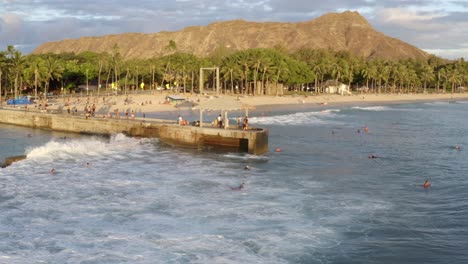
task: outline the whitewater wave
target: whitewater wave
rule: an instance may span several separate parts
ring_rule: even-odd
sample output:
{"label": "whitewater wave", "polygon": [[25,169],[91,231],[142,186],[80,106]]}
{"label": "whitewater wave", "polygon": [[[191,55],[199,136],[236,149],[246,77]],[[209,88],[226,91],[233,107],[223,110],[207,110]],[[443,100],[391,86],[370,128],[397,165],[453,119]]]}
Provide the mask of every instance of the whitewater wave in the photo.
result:
{"label": "whitewater wave", "polygon": [[44,160],[42,159],[50,160],[58,158],[69,159],[84,156],[99,157],[111,155],[117,155],[127,153],[131,150],[137,149],[140,145],[155,141],[155,139],[139,139],[126,136],[122,134],[112,135],[109,139],[102,137],[96,137],[73,139],[68,140],[66,139],[53,140],[40,147],[31,148],[26,150],[26,155],[28,159],[37,160]]}
{"label": "whitewater wave", "polygon": [[228,154],[224,154],[223,156],[230,159],[239,160],[243,160],[250,161],[248,160],[257,161],[268,161],[269,159],[269,157],[264,155],[257,155],[238,153],[226,153]]}
{"label": "whitewater wave", "polygon": [[352,109],[368,111],[386,111],[395,110],[391,108],[386,106],[375,106],[363,107],[355,106],[357,107],[352,107]]}
{"label": "whitewater wave", "polygon": [[341,111],[338,109],[329,109],[318,112],[301,112],[292,114],[284,115],[280,115],[264,117],[253,117],[249,119],[251,123],[271,125],[289,125],[287,126],[296,125],[306,125],[310,126],[323,125],[338,125],[342,123],[336,120],[332,120],[339,116],[336,114]]}
{"label": "whitewater wave", "polygon": [[436,101],[434,102],[427,102],[423,104],[425,105],[447,105],[451,102],[445,101]]}

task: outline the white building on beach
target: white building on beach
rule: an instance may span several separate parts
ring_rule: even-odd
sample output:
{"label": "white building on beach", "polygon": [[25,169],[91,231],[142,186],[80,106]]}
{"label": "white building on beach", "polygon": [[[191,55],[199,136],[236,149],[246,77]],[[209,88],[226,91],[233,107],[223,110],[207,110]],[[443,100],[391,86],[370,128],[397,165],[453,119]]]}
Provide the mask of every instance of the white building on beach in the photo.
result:
{"label": "white building on beach", "polygon": [[349,95],[351,94],[349,86],[335,80],[329,80],[325,82],[321,85],[324,87],[324,91],[325,93],[334,94]]}

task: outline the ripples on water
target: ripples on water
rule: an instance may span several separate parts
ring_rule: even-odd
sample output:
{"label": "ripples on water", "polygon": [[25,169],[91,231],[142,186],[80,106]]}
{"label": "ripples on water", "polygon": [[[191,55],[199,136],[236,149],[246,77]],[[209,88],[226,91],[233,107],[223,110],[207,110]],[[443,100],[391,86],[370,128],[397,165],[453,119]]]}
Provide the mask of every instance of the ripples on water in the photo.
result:
{"label": "ripples on water", "polygon": [[[270,128],[270,149],[281,148],[282,152],[260,156],[200,150],[170,148],[154,139],[138,139],[117,135],[110,138],[79,136],[5,126],[0,127],[1,156],[26,154],[28,158],[0,171],[0,263],[467,263],[468,233],[467,151],[463,147],[468,147],[467,124],[464,115],[468,109],[468,104],[431,103],[388,106],[354,107],[295,113],[275,113],[250,119],[252,123]],[[428,178],[434,187],[425,191],[420,185]],[[244,181],[247,187],[240,191],[230,190]],[[368,159],[369,154],[379,155],[379,159]],[[454,145],[462,145],[462,151],[455,150]],[[369,126],[369,133],[364,133],[363,126]],[[49,173],[52,168],[57,170],[56,174]],[[243,170],[247,164],[251,169]]]}

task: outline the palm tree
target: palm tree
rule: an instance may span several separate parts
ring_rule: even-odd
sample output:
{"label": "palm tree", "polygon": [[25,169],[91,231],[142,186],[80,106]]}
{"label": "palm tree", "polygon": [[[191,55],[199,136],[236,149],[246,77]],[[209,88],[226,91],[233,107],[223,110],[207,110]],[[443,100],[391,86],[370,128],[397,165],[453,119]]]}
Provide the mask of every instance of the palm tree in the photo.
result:
{"label": "palm tree", "polygon": [[424,64],[421,69],[420,76],[420,77],[423,82],[424,93],[427,93],[427,83],[432,81],[435,77],[433,68],[429,65],[428,64]]}
{"label": "palm tree", "polygon": [[0,52],[0,108],[2,105],[2,81],[3,67],[6,66],[6,57],[5,52]]}
{"label": "palm tree", "polygon": [[443,93],[446,93],[446,83],[448,79],[448,72],[446,67],[444,67],[439,70],[440,81],[441,80],[442,80],[443,88]]}
{"label": "palm tree", "polygon": [[103,68],[107,60],[105,54],[99,54],[98,57],[98,68],[99,66],[98,75],[98,89],[97,94],[98,98],[100,96],[101,82],[101,76]]}
{"label": "palm tree", "polygon": [[49,56],[45,59],[44,64],[45,70],[44,74],[44,78],[46,83],[45,88],[45,98],[47,98],[47,93],[50,88],[50,81],[52,80],[56,80],[62,77],[63,69],[60,64],[59,60],[53,57],[54,56]]}
{"label": "palm tree", "polygon": [[448,72],[448,80],[451,84],[451,92],[453,95],[455,88],[456,85],[459,81],[460,83],[461,76],[458,69],[455,67],[451,67]]}
{"label": "palm tree", "polygon": [[120,53],[120,49],[118,45],[116,44],[115,44],[112,49],[112,53],[110,59],[110,65],[112,65],[113,73],[113,83],[115,83],[115,86],[118,87],[119,75],[120,66],[122,62],[122,57]]}
{"label": "palm tree", "polygon": [[14,76],[14,98],[17,98],[18,94],[18,83],[20,75],[22,74],[23,68],[25,64],[25,60],[21,52],[17,50],[12,46],[10,45],[7,50],[7,54],[9,61],[9,67]]}
{"label": "palm tree", "polygon": [[38,82],[44,74],[45,70],[46,71],[45,67],[45,63],[43,59],[42,58],[38,56],[33,56],[35,57],[28,57],[29,61],[28,59],[27,65],[25,70],[25,74],[30,75],[28,76],[34,77],[33,83],[35,88],[35,98],[38,98],[37,93]]}

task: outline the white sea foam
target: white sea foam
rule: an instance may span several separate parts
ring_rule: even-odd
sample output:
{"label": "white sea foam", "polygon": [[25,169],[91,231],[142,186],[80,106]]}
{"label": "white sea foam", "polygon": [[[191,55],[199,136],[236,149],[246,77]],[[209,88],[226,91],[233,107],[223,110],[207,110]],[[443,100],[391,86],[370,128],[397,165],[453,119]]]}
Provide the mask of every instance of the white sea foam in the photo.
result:
{"label": "white sea foam", "polygon": [[393,110],[392,108],[385,106],[375,106],[363,107],[355,106],[357,107],[352,107],[352,109],[360,110],[371,111],[386,111]]}
{"label": "white sea foam", "polygon": [[342,123],[333,119],[337,118],[337,113],[341,111],[337,109],[329,109],[316,112],[301,112],[292,114],[262,117],[254,117],[250,118],[250,123],[273,125],[304,125],[308,126],[325,125],[337,125]]}
{"label": "white sea foam", "polygon": [[26,150],[28,160],[29,159],[39,159],[70,158],[75,158],[79,156],[92,156],[99,157],[109,155],[118,155],[122,153],[128,153],[129,150],[135,149],[138,145],[150,142],[153,139],[139,139],[127,137],[121,133],[113,136],[109,139],[96,137],[88,138],[74,139],[66,140],[68,139],[53,140],[42,146]]}
{"label": "white sea foam", "polygon": [[423,104],[428,105],[436,105],[434,106],[441,105],[447,105],[450,103],[446,101],[435,101],[433,102],[427,102]]}
{"label": "white sea foam", "polygon": [[233,153],[226,153],[228,154],[224,154],[223,156],[230,159],[246,160],[263,161],[268,161],[269,159],[269,157],[265,155],[253,155],[249,154]]}

